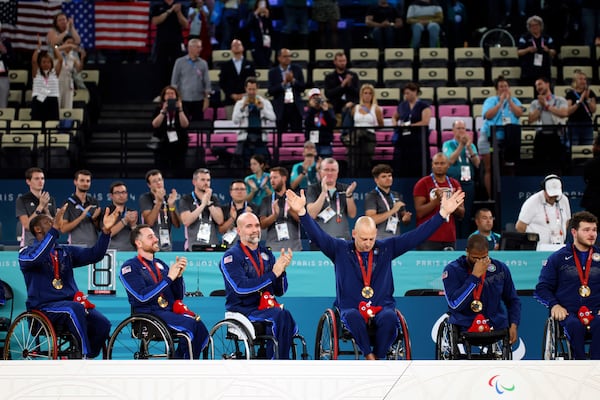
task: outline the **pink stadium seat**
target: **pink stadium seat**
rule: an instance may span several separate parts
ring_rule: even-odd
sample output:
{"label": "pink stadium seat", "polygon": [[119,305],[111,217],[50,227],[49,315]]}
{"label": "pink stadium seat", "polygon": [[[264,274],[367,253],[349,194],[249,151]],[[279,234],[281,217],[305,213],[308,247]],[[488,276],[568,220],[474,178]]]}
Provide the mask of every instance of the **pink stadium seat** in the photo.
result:
{"label": "pink stadium seat", "polygon": [[297,162],[303,160],[303,147],[280,147],[279,150],[279,158],[280,162],[290,162],[292,161]]}
{"label": "pink stadium seat", "polygon": [[214,118],[214,110],[212,107],[208,107],[205,111],[204,109],[204,119],[210,121],[212,121]]}
{"label": "pink stadium seat", "polygon": [[376,143],[379,144],[388,144],[391,142],[391,138],[393,134],[393,131],[389,130],[391,131],[376,131],[375,133]]}
{"label": "pink stadium seat", "polygon": [[383,117],[386,118],[390,118],[393,116],[397,109],[397,106],[380,106],[382,109]]}
{"label": "pink stadium seat", "polygon": [[377,160],[384,161],[393,161],[394,147],[384,146],[376,146],[375,149],[374,156],[373,158]]}
{"label": "pink stadium seat", "polygon": [[282,133],[281,140],[281,146],[285,147],[289,146],[294,147],[299,146],[303,146],[305,141],[305,137],[304,133]]}
{"label": "pink stadium seat", "polygon": [[439,118],[447,116],[455,117],[458,116],[466,117],[470,116],[470,107],[467,105],[440,105],[437,110]]}
{"label": "pink stadium seat", "polygon": [[217,108],[217,113],[216,118],[219,120],[226,120],[227,118],[227,116],[226,111],[224,107],[221,107]]}

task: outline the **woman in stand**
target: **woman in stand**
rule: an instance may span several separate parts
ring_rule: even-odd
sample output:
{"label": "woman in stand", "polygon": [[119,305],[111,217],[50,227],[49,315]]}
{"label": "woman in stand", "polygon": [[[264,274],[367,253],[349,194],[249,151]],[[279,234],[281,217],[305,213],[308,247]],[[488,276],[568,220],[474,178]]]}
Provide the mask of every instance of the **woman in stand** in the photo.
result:
{"label": "woman in stand", "polygon": [[161,98],[160,106],[156,109],[152,123],[154,130],[154,136],[159,139],[158,147],[155,151],[156,161],[160,169],[164,171],[180,169],[185,166],[185,157],[187,150],[189,140],[187,130],[189,122],[182,108],[182,101],[176,88],[172,86],[167,86],[161,91],[160,100]]}
{"label": "woman in stand", "polygon": [[59,77],[62,67],[62,57],[57,47],[53,47],[54,56],[57,61],[54,65],[53,60],[47,51],[41,50],[42,44],[41,38],[38,35],[38,45],[32,56],[32,74],[33,78],[32,91],[31,116],[33,120],[46,121],[59,119]]}
{"label": "woman in stand", "polygon": [[209,31],[208,18],[209,11],[203,0],[192,0],[188,13],[189,31],[189,39],[200,39],[202,43],[202,49],[199,57],[208,62],[210,62],[212,55],[212,48],[211,39]]}
{"label": "woman in stand", "polygon": [[59,75],[59,86],[60,96],[59,105],[61,109],[64,108],[68,109],[73,108],[73,100],[75,89],[74,74],[80,72],[83,68],[86,52],[76,44],[75,44],[73,36],[66,35],[62,44],[58,48],[63,60],[60,74]]}
{"label": "woman in stand", "polygon": [[269,68],[272,64],[272,34],[273,29],[270,14],[269,2],[266,0],[259,0],[255,2],[254,10],[248,15],[248,27],[250,38],[251,50],[254,62],[255,68]]}
{"label": "woman in stand", "polygon": [[423,165],[428,166],[429,150],[428,146],[429,126],[431,115],[430,104],[418,98],[420,91],[419,84],[412,82],[408,82],[402,90],[403,100],[399,105],[396,112],[392,118],[393,125],[397,126],[392,140],[394,147],[393,165],[396,176],[409,177],[416,177],[421,176],[425,173],[422,169]]}
{"label": "woman in stand", "polygon": [[254,154],[250,160],[250,168],[253,173],[244,179],[247,189],[247,195],[246,200],[260,207],[263,198],[272,194],[273,189],[270,182],[270,174],[266,171],[268,167],[263,156]]}
{"label": "woman in stand", "polygon": [[373,85],[369,84],[363,84],[360,89],[359,94],[359,104],[355,105],[352,114],[354,122],[354,126],[353,135],[351,135],[351,151],[352,157],[351,164],[357,173],[370,172],[371,168],[370,162],[373,156],[376,142],[375,131],[375,127],[383,127],[384,123],[382,109],[378,106]]}
{"label": "woman in stand", "polygon": [[565,97],[568,103],[568,126],[570,141],[570,145],[587,145],[592,144],[594,133],[594,115],[596,111],[596,94],[589,88],[586,75],[580,71],[576,71],[572,81],[572,89],[567,93]]}
{"label": "woman in stand", "polygon": [[54,17],[52,26],[47,34],[47,43],[49,48],[48,51],[52,52],[55,47],[64,43],[66,36],[72,36],[75,45],[79,46],[81,42],[81,39],[75,27],[73,18],[67,18],[66,14],[60,13]]}

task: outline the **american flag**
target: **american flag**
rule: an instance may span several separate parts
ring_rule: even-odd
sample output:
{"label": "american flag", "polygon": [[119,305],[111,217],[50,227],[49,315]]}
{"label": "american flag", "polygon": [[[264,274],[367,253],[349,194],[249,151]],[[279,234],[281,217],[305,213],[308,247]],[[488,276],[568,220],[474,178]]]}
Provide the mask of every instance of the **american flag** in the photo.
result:
{"label": "american flag", "polygon": [[2,1],[0,7],[0,21],[3,25],[3,30],[11,40],[12,47],[15,49],[25,49],[32,50],[37,48],[38,36],[42,38],[42,43],[46,43],[46,36],[52,25],[53,16],[61,12],[62,1],[29,1],[21,0],[19,1],[11,0],[9,1]]}
{"label": "american flag", "polygon": [[81,46],[86,49],[94,48],[95,35],[94,20],[94,4],[93,0],[86,0],[84,1],[65,1],[62,5],[63,12],[69,17],[73,18],[75,27],[81,39]]}
{"label": "american flag", "polygon": [[147,47],[149,38],[149,2],[144,1],[138,2],[111,2],[95,2],[95,47],[99,49],[144,49]]}

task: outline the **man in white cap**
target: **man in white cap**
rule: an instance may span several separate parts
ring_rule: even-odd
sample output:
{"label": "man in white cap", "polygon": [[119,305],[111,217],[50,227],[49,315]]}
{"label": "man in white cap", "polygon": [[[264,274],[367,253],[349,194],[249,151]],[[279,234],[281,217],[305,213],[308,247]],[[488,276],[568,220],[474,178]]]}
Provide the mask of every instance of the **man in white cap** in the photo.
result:
{"label": "man in white cap", "polygon": [[547,175],[541,183],[542,190],[530,196],[523,204],[516,225],[517,232],[529,232],[539,234],[538,250],[550,250],[554,247],[557,248],[564,244],[571,215],[571,211],[569,201],[567,196],[563,194],[562,181],[560,177],[556,175]]}
{"label": "man in white cap", "polygon": [[315,143],[318,157],[322,158],[332,157],[333,153],[332,147],[333,137],[333,130],[335,129],[337,121],[333,109],[322,95],[320,89],[316,88],[312,88],[308,94],[308,106],[304,120],[305,134],[306,140]]}

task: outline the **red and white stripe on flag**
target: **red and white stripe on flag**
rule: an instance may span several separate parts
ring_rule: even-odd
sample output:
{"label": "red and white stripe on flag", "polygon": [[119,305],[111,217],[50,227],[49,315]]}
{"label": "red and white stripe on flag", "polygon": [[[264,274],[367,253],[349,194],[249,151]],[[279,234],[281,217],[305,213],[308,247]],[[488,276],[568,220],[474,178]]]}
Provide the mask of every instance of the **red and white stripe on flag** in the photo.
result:
{"label": "red and white stripe on flag", "polygon": [[149,2],[105,2],[101,1],[95,3],[95,47],[99,49],[139,49],[146,48],[148,44],[149,34]]}
{"label": "red and white stripe on flag", "polygon": [[38,42],[38,36],[42,39],[43,49],[47,49],[46,42],[46,36],[51,27],[54,16],[61,12],[62,0],[56,1],[24,1],[22,0],[17,3],[17,21],[14,27],[6,27],[7,36],[11,39],[12,48],[33,50],[37,48]]}

